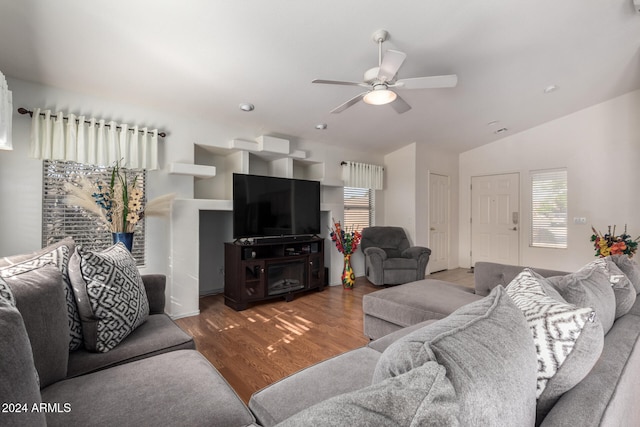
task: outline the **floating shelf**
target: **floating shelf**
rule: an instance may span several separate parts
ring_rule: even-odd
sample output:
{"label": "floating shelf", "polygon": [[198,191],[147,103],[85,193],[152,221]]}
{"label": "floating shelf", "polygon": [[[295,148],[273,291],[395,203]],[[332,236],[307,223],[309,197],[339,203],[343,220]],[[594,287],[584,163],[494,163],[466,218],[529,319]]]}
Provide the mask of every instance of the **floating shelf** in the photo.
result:
{"label": "floating shelf", "polygon": [[212,166],[192,164],[182,163],[170,163],[169,166],[169,173],[172,174],[183,175],[187,175],[196,177],[201,178],[210,178],[216,176],[216,167]]}

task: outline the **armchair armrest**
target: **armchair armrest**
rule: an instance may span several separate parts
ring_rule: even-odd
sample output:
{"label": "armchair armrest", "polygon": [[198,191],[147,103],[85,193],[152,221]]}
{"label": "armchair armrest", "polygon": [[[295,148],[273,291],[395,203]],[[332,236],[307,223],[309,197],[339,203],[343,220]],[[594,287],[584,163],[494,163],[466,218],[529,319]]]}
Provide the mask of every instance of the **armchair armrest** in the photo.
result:
{"label": "armchair armrest", "polygon": [[388,258],[386,253],[383,249],[376,247],[369,247],[364,250],[365,257],[366,256],[376,256],[380,257],[382,261]]}
{"label": "armchair armrest", "polygon": [[431,252],[432,251],[428,248],[419,246],[414,246],[409,248],[408,248],[403,251],[402,254],[403,257],[410,258],[418,259],[425,254],[430,256]]}
{"label": "armchair armrest", "polygon": [[144,284],[149,304],[149,308],[150,314],[164,314],[165,301],[166,276],[162,274],[149,274],[141,276]]}

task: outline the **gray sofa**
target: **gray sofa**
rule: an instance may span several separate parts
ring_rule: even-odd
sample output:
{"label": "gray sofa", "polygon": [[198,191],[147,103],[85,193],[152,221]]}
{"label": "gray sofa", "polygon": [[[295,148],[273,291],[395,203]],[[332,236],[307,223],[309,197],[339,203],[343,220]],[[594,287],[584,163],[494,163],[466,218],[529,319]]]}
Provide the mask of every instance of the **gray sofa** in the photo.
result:
{"label": "gray sofa", "polygon": [[[165,277],[161,275],[142,276],[149,307],[149,317],[114,348],[106,352],[91,352],[83,348],[70,351],[70,328],[67,314],[68,308],[63,278],[66,273],[60,271],[55,259],[49,258],[37,268],[19,269],[22,262],[42,255],[42,252],[0,259],[0,342],[0,401],[3,405],[0,415],[0,426],[136,426],[153,425],[182,426],[251,426],[256,419],[217,370],[196,350],[193,339],[183,331],[164,313],[165,299]],[[11,276],[3,278],[2,269],[14,267]]]}
{"label": "gray sofa", "polygon": [[[603,287],[599,268],[569,274],[550,270],[523,271],[523,267],[478,262],[475,267],[475,290],[428,279],[379,291],[365,296],[365,325],[369,323],[369,334],[376,336],[367,346],[345,353],[302,370],[255,393],[248,404],[262,426],[331,425],[386,425],[601,426],[631,426],[640,424],[640,409],[636,397],[640,391],[640,299],[635,298],[640,290],[640,269],[636,264],[620,269],[629,280],[623,289],[613,281],[614,274],[602,277],[612,280]],[[526,289],[532,283],[544,290],[536,297],[556,305],[584,319],[570,353],[550,378],[542,378],[546,385],[540,395],[540,359],[536,360],[539,343],[532,338],[533,325],[516,292],[521,285]],[[585,289],[595,289],[597,298],[589,301],[595,309],[563,301],[583,298]],[[439,377],[437,368],[445,366],[446,378]]]}

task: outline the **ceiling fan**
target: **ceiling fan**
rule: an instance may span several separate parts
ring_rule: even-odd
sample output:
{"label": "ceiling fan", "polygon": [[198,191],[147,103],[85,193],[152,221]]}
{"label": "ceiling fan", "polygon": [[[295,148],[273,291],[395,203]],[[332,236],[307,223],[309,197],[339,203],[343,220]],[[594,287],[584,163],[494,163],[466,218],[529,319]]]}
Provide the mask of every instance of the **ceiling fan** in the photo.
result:
{"label": "ceiling fan", "polygon": [[373,39],[378,45],[378,67],[371,68],[364,73],[364,82],[339,81],[331,80],[315,79],[311,83],[357,86],[368,88],[365,92],[359,94],[333,109],[330,113],[339,113],[356,104],[361,100],[368,104],[379,105],[391,104],[395,111],[400,114],[410,110],[411,106],[394,91],[389,89],[415,89],[448,88],[457,86],[457,78],[456,74],[411,78],[396,80],[397,73],[406,58],[406,54],[396,50],[387,50],[383,58],[382,53],[382,43],[389,38],[389,33],[385,30],[378,30],[373,35]]}

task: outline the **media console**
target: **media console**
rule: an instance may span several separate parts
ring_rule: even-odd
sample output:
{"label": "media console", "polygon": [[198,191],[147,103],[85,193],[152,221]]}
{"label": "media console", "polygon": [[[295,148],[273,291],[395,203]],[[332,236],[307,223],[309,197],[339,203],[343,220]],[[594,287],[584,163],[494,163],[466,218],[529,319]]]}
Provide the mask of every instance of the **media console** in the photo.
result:
{"label": "media console", "polygon": [[324,286],[324,239],[316,237],[295,237],[297,238],[269,239],[252,242],[225,242],[225,279],[224,292],[225,304],[238,311],[246,309],[249,303],[261,301],[273,298],[283,297],[288,301],[292,300],[294,294],[314,289],[321,291]]}

